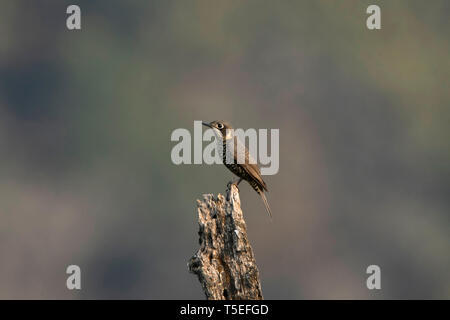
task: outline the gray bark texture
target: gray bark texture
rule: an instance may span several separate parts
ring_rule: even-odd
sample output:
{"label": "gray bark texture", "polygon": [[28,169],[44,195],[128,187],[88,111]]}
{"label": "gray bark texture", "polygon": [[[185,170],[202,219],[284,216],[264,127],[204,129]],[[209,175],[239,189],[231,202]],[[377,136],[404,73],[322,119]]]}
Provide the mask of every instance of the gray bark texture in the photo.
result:
{"label": "gray bark texture", "polygon": [[228,184],[226,197],[220,194],[216,197],[211,194],[204,194],[202,200],[197,200],[199,231],[199,241],[200,247],[196,254],[190,259],[188,265],[190,272],[197,275],[207,299],[212,300],[259,300],[263,299],[258,270],[250,243],[247,236],[246,226],[240,204],[239,189],[232,183]]}

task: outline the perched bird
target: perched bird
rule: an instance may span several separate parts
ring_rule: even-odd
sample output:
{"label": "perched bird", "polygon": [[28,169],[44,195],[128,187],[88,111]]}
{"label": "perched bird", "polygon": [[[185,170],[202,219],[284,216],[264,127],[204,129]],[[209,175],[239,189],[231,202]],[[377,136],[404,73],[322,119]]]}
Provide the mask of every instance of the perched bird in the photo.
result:
{"label": "perched bird", "polygon": [[[231,125],[225,121],[217,120],[210,123],[202,122],[202,124],[210,128],[214,131],[218,145],[219,154],[221,154],[224,165],[239,178],[236,184],[237,186],[242,180],[246,180],[257,193],[261,196],[269,216],[272,217],[272,215],[265,193],[268,189],[266,184],[263,180],[258,166],[243,143],[234,135],[234,131]],[[243,159],[239,161],[238,159]]]}

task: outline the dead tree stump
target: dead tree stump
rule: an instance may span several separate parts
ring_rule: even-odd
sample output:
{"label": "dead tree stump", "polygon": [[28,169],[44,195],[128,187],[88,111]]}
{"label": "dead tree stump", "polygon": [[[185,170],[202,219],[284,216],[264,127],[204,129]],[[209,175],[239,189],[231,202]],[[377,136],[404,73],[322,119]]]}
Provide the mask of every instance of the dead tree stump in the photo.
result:
{"label": "dead tree stump", "polygon": [[189,271],[197,275],[207,299],[212,300],[259,300],[263,299],[258,270],[250,243],[247,236],[246,225],[240,205],[239,189],[233,184],[228,184],[226,199],[221,193],[216,197],[211,194],[204,194],[202,200],[197,200],[199,229],[199,241],[200,247],[196,254],[188,262]]}

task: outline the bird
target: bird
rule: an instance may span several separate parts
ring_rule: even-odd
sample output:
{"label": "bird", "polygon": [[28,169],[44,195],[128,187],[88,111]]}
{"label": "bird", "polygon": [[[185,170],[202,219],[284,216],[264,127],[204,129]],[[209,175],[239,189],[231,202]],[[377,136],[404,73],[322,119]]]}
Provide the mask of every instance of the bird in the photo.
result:
{"label": "bird", "polygon": [[[202,121],[203,125],[212,129],[216,137],[219,153],[222,157],[223,163],[229,170],[239,178],[235,184],[237,187],[242,180],[246,180],[255,191],[261,196],[268,214],[272,219],[272,213],[265,194],[268,190],[267,185],[262,178],[259,166],[258,166],[243,143],[234,135],[234,131],[232,127],[228,122],[221,120],[216,120],[209,123]],[[245,163],[237,163],[239,158],[241,162],[245,159]]]}

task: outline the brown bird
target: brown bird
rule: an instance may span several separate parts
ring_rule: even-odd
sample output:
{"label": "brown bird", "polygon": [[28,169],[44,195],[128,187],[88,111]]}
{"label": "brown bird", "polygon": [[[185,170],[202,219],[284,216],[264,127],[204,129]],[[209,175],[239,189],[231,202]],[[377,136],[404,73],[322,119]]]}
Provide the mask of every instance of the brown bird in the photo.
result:
{"label": "brown bird", "polygon": [[[234,174],[239,177],[239,179],[236,184],[237,186],[242,180],[246,180],[257,193],[261,196],[269,216],[272,217],[272,215],[265,193],[268,189],[266,184],[262,178],[260,169],[245,146],[234,134],[232,126],[225,121],[217,120],[210,123],[202,122],[202,124],[214,130],[217,139],[219,152],[222,156],[223,163]],[[245,159],[245,163],[238,163],[238,159]]]}

